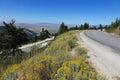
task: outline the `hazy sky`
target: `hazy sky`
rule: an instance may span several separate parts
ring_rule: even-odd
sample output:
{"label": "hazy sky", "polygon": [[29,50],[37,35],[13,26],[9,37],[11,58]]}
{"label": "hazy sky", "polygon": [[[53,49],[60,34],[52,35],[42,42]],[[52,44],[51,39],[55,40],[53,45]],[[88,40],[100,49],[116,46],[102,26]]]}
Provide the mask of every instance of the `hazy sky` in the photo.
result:
{"label": "hazy sky", "polygon": [[44,22],[55,23],[59,23],[64,22],[68,24],[80,24],[86,22],[87,22],[90,24],[100,24],[100,23],[104,24],[108,24],[112,21],[114,21],[117,17],[120,18],[120,0],[0,0],[0,21],[11,21],[9,20],[14,19],[19,23],[33,23]]}

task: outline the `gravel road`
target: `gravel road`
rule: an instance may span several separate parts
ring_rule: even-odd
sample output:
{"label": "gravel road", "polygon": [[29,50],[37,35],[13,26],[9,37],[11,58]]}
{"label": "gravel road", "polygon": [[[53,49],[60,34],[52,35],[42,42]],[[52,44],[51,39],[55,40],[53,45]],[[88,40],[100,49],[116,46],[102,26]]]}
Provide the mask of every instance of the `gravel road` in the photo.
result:
{"label": "gravel road", "polygon": [[91,63],[92,61],[92,65],[96,70],[96,71],[104,77],[105,77],[106,80],[120,80],[120,39],[118,38],[116,38],[107,34],[103,32],[97,31],[85,31],[87,32],[82,32],[80,35],[81,40],[82,38],[82,44],[86,47],[88,48],[89,52],[88,51],[88,56],[90,56],[90,58],[88,59]]}

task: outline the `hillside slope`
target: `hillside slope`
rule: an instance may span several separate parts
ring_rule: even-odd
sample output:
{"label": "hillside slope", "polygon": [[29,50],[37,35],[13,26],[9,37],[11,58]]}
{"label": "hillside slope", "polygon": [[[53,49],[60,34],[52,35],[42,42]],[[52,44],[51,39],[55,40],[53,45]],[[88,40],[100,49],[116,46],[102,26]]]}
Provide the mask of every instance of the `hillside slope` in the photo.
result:
{"label": "hillside slope", "polygon": [[107,26],[106,32],[111,33],[113,34],[111,35],[114,35],[118,37],[120,37],[120,19],[116,19],[116,21],[111,23],[108,27]]}
{"label": "hillside slope", "polygon": [[[2,80],[7,80],[5,79],[12,80],[103,80],[90,66],[86,61],[87,56],[87,52],[85,48],[79,47],[81,46],[76,45],[77,40],[76,35],[77,33],[78,35],[79,31],[69,31],[71,32],[67,32],[61,35],[56,37],[56,39],[48,46],[46,50],[42,52],[37,55],[33,56],[33,57],[26,61],[24,61],[20,64],[15,64],[7,69],[8,70],[4,71],[1,77]],[[69,53],[73,48],[77,48],[75,49],[76,53],[74,55]]]}

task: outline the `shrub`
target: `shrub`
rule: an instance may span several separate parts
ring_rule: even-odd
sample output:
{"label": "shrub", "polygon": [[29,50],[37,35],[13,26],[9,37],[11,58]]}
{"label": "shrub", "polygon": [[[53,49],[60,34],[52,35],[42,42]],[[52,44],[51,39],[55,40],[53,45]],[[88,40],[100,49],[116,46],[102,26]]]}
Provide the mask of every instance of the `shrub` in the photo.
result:
{"label": "shrub", "polygon": [[[92,70],[90,66],[87,64],[85,62],[80,56],[73,56],[69,54],[69,52],[71,49],[70,45],[69,44],[70,40],[73,43],[76,43],[77,39],[75,38],[74,38],[76,33],[75,31],[71,31],[66,33],[65,33],[57,37],[48,47],[43,53],[35,55],[35,56],[26,61],[23,61],[20,65],[19,63],[19,67],[17,67],[17,69],[11,67],[6,70],[4,74],[2,74],[2,80],[6,80],[6,77],[10,80],[9,76],[8,78],[8,74],[11,74],[11,71],[14,78],[14,79],[23,80],[102,80],[98,74]],[[83,54],[87,52],[82,48],[80,46],[80,48],[81,53]],[[76,49],[78,49],[79,50],[78,46]],[[10,69],[12,68],[13,70]],[[16,76],[17,73],[17,78]],[[71,44],[73,45],[75,44]],[[7,74],[6,72],[7,70]]]}

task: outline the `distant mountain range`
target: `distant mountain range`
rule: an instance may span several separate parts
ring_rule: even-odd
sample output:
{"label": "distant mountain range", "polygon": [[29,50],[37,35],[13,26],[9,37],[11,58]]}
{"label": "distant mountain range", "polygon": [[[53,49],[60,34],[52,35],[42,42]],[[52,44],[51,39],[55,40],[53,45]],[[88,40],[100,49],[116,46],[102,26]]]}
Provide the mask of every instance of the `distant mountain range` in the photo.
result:
{"label": "distant mountain range", "polygon": [[[58,31],[60,24],[50,23],[32,23],[34,24],[30,23],[16,23],[15,25],[18,27],[25,28],[33,31],[37,33],[39,33],[42,29],[43,28],[47,29],[50,33],[56,33]],[[75,24],[67,24],[68,28],[69,27],[77,26]],[[1,21],[0,24],[1,25],[2,25]]]}
{"label": "distant mountain range", "polygon": [[[57,32],[59,28],[59,24],[47,23],[38,23],[34,24],[22,23],[16,23],[18,24],[14,24],[19,28],[20,27],[21,28],[25,28],[25,30],[27,33],[29,38],[30,38],[40,33],[42,29],[42,28],[46,29],[51,33],[56,33]],[[2,30],[2,23],[0,23],[1,27],[0,25],[0,30]]]}
{"label": "distant mountain range", "polygon": [[[18,27],[24,28],[32,30],[37,33],[39,33],[40,32],[42,28],[44,28],[48,30],[52,33],[57,32],[59,27],[59,24],[49,23],[32,23],[34,24],[26,23],[16,23],[15,25]],[[1,26],[3,24],[1,23],[0,23]]]}
{"label": "distant mountain range", "polygon": [[19,27],[25,28],[33,31],[37,33],[40,33],[42,29],[42,28],[46,29],[51,33],[56,33],[58,31],[59,25],[60,24],[47,23],[37,23],[33,24],[23,23],[17,23],[16,26]]}
{"label": "distant mountain range", "polygon": [[[17,23],[14,25],[18,26],[16,27],[25,28],[25,30],[29,36],[30,37],[34,36],[40,33],[42,29],[42,28],[47,29],[50,33],[54,33],[58,32],[58,31],[60,24],[50,23],[32,23],[34,24],[30,23]],[[75,24],[67,24],[68,28],[69,27],[77,26]],[[0,22],[0,31],[2,29],[1,25],[3,24]],[[93,26],[97,26],[98,28],[98,25],[89,25],[92,27]],[[78,26],[79,28],[79,25]]]}

